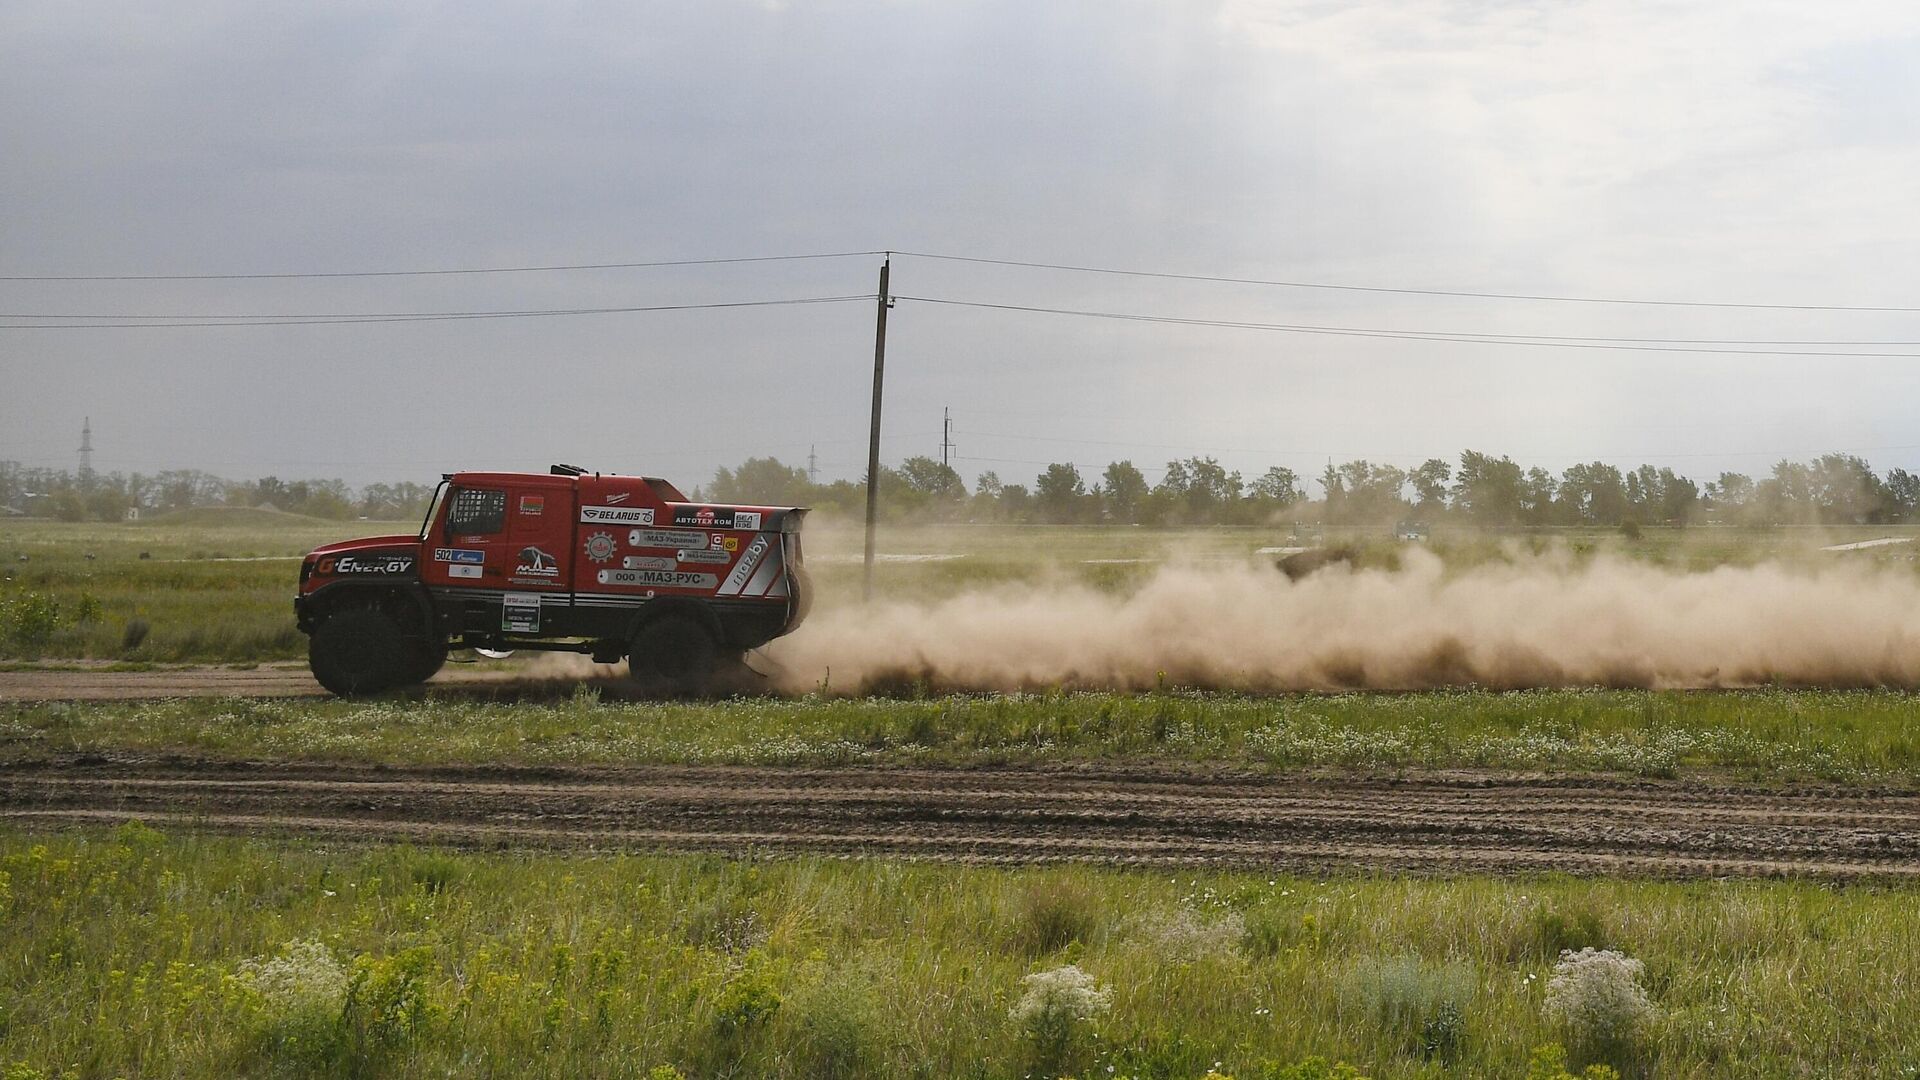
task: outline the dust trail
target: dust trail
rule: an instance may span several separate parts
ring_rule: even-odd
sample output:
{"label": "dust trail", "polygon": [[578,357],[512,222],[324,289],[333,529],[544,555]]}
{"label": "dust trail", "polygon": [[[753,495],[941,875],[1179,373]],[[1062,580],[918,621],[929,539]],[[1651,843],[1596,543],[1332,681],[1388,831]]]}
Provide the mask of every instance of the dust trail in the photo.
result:
{"label": "dust trail", "polygon": [[1011,689],[1052,685],[1139,689],[1160,684],[1254,690],[1411,689],[1470,685],[1501,688],[1600,686],[1695,688],[1777,684],[1842,687],[1920,687],[1920,579],[1909,570],[1853,565],[1806,569],[1773,564],[1687,572],[1611,557],[1582,561],[1551,554],[1450,572],[1429,552],[1413,550],[1397,572],[1332,566],[1294,582],[1267,568],[1168,568],[1125,596],[1072,585],[980,589],[944,600],[819,610],[799,631],[765,650],[784,690],[857,691],[922,680],[940,689]]}

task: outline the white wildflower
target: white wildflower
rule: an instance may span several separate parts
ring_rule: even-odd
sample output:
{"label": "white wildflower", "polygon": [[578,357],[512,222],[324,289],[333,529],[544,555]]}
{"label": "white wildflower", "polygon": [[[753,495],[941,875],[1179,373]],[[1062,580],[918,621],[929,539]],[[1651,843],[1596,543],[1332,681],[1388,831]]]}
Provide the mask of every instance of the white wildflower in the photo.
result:
{"label": "white wildflower", "polygon": [[1236,911],[1227,911],[1211,917],[1191,908],[1183,907],[1147,922],[1147,931],[1162,952],[1174,959],[1191,961],[1231,954],[1246,935],[1245,917]]}
{"label": "white wildflower", "polygon": [[1548,1013],[1567,1027],[1575,1039],[1598,1044],[1628,1043],[1645,1024],[1656,1018],[1657,1010],[1639,981],[1644,973],[1644,964],[1617,951],[1585,948],[1578,952],[1564,951],[1547,984],[1545,1004]]}
{"label": "white wildflower", "polygon": [[1026,1026],[1049,1026],[1064,1021],[1089,1020],[1111,1007],[1112,991],[1098,986],[1093,976],[1073,964],[1026,976],[1021,980],[1027,990],[1010,1011],[1010,1018]]}
{"label": "white wildflower", "polygon": [[238,972],[240,981],[257,994],[273,1013],[282,1018],[325,1015],[339,1012],[343,1006],[348,983],[348,971],[322,943],[315,940],[287,943],[277,957],[257,957],[241,962]]}

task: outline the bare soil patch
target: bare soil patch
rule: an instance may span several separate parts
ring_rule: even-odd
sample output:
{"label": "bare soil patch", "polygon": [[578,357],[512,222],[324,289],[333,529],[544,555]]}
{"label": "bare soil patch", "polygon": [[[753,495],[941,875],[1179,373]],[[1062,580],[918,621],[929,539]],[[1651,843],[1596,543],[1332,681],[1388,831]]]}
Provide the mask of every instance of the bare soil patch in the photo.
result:
{"label": "bare soil patch", "polygon": [[973,862],[1081,862],[1318,870],[1343,867],[1441,873],[1536,872],[1667,877],[1770,876],[1909,879],[1920,875],[1920,795],[1830,789],[1789,791],[1679,783],[1449,774],[1396,779],[1245,774],[1145,768],[864,769],[860,768],[653,767],[618,770],[532,769],[425,769],[86,759],[0,768],[0,818],[22,825],[131,820],[220,831],[295,833],[487,846],[878,856]]}

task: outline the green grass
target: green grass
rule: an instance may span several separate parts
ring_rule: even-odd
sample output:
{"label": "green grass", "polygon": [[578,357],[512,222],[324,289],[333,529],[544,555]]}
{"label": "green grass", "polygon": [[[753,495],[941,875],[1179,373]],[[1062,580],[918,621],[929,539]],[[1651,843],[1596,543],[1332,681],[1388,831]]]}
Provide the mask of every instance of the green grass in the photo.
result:
{"label": "green grass", "polygon": [[23,596],[51,599],[58,613],[46,641],[23,640],[15,626],[0,625],[0,656],[11,659],[84,658],[148,662],[224,662],[303,657],[306,639],[294,628],[292,610],[299,556],[319,544],[348,537],[416,529],[417,523],[340,522],[255,510],[211,511],[202,510],[137,522],[73,524],[42,521],[0,521],[0,608]]}
{"label": "green grass", "polygon": [[[1912,890],[1785,883],[1634,883],[1559,879],[1422,879],[962,868],[869,861],[730,861],[690,857],[493,854],[201,837],[130,826],[113,831],[0,832],[0,1066],[11,1076],[642,1076],[666,1064],[691,1077],[1021,1077],[1029,1074],[1198,1078],[1210,1069],[1246,1079],[1313,1056],[1349,1060],[1374,1077],[1521,1076],[1535,1046],[1579,1041],[1546,1014],[1545,986],[1560,948],[1607,946],[1642,960],[1657,1019],[1606,1055],[1633,1076],[1900,1076],[1920,1064],[1920,985],[1910,976],[1920,917]],[[1011,1015],[1028,974],[1077,964],[1112,998],[1049,1044]],[[1428,1056],[1420,1034],[1447,1003],[1458,1016],[1450,1049]],[[300,942],[317,942],[274,983],[245,974]]]}
{"label": "green grass", "polygon": [[585,686],[559,699],[484,701],[465,690],[373,702],[203,699],[145,703],[19,704],[0,707],[0,759],[19,760],[75,753],[179,753],[205,757],[386,763],[539,764],[738,763],[769,764],[899,763],[982,764],[1000,762],[1142,760],[1223,764],[1260,769],[1334,768],[1376,771],[1468,768],[1605,772],[1657,777],[1710,773],[1764,782],[1867,782],[1907,787],[1920,784],[1920,735],[1914,695],[1884,691],[1627,692],[1623,691],[1432,692],[1398,695],[1297,695],[1257,697],[1210,693],[1069,693],[890,699],[743,699],[690,703],[611,702]]}

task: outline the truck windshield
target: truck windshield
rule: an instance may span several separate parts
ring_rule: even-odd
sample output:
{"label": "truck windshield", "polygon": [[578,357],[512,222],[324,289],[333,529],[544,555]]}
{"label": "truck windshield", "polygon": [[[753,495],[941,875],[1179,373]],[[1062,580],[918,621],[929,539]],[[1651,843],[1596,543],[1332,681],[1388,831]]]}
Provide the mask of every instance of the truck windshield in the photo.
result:
{"label": "truck windshield", "polygon": [[437,486],[424,518],[419,535],[424,540],[429,537],[433,521],[435,520],[449,488],[449,482],[443,479]]}

